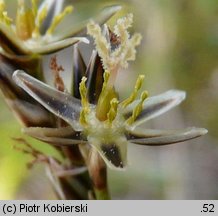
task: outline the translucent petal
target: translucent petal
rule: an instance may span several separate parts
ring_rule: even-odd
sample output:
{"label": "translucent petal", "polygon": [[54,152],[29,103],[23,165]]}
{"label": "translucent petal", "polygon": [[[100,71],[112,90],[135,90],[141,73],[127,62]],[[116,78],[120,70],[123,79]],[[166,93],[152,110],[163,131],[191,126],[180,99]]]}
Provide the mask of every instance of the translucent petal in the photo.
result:
{"label": "translucent petal", "polygon": [[128,129],[127,127],[127,132],[128,132],[127,134],[129,138],[129,139],[146,138],[157,137],[173,134],[174,132],[178,132],[178,130],[164,130],[158,129],[160,130],[156,129],[149,129],[141,127],[136,127],[134,128],[130,128]]}
{"label": "translucent petal", "polygon": [[63,119],[67,122],[72,126],[74,130],[79,130],[81,129],[78,121],[79,119],[80,114],[81,106],[80,100],[77,99],[66,93],[61,92],[55,89],[54,89],[40,81],[30,76],[24,72],[19,70],[13,74],[13,78],[15,82],[29,94],[36,100],[40,103],[47,109],[59,117]]}
{"label": "translucent petal", "polygon": [[102,66],[101,60],[99,56],[96,51],[93,51],[89,64],[88,64],[86,73],[87,79],[87,85],[89,102],[95,104],[96,104],[100,95],[103,85],[104,79],[103,81],[103,76],[104,70]]}
{"label": "translucent petal", "polygon": [[123,8],[119,5],[110,5],[112,6],[108,6],[102,9],[102,11],[95,17],[93,17],[93,20],[100,25],[101,25],[105,23],[115,14]]}
{"label": "translucent petal", "polygon": [[77,132],[72,129],[73,128],[69,126],[67,127],[54,128],[42,127],[33,127],[23,128],[23,132],[29,135],[34,136],[38,136],[43,137],[41,136],[51,137],[55,137],[64,138],[75,137],[73,136],[80,138],[80,132]]}
{"label": "translucent petal", "polygon": [[84,140],[83,140],[80,133],[78,132],[73,131],[71,127],[59,128],[46,128],[34,127],[30,127],[28,128],[24,128],[23,131],[24,133],[41,141],[43,141],[51,144],[57,146],[65,146],[79,144],[83,144],[88,142]]}
{"label": "translucent petal", "polygon": [[18,99],[19,98],[13,99],[8,99],[7,97],[6,102],[21,124],[25,125],[26,126],[50,126],[51,124],[51,123],[48,112],[40,106],[35,104],[32,104],[28,102]]}
{"label": "translucent petal", "polygon": [[[179,104],[184,100],[186,95],[184,91],[175,90],[171,90],[156,96],[151,97],[147,99],[146,99],[143,105],[143,109],[139,116],[137,117],[135,122],[131,125],[133,128],[143,123],[160,115],[166,112]],[[139,102],[140,101],[135,101],[124,110],[124,116],[127,118],[131,116],[132,115],[132,111],[134,108]]]}
{"label": "translucent petal", "polygon": [[115,142],[111,143],[107,143],[106,140],[104,143],[99,141],[99,140],[88,137],[88,140],[91,145],[97,150],[109,168],[118,170],[125,168],[125,167],[127,164],[127,142],[126,138],[122,137],[119,138],[113,141]]}
{"label": "translucent petal", "polygon": [[46,44],[40,44],[37,46],[32,46],[34,47],[29,46],[29,50],[30,49],[32,53],[44,54],[48,54],[53,53],[68,47],[76,43],[80,42],[89,43],[89,42],[86,38],[82,37],[72,37],[74,38],[70,38],[63,40]]}
{"label": "translucent petal", "polygon": [[64,2],[64,0],[45,0],[40,4],[39,8],[39,12],[43,10],[44,7],[47,7],[47,16],[45,20],[42,25],[40,30],[42,34],[46,34],[45,33],[50,26],[54,17],[59,14],[62,10]]}
{"label": "translucent petal", "polygon": [[[172,144],[185,141],[188,140],[193,139],[206,134],[207,132],[207,130],[203,128],[199,128],[191,127],[192,128],[188,128],[180,130],[172,130],[164,131],[163,129],[162,133],[160,130],[154,131],[156,130],[150,130],[147,132],[145,128],[144,133],[141,132],[136,134],[133,133],[132,139],[130,136],[129,141],[132,143],[143,145],[157,145],[155,146],[164,145]],[[140,138],[143,137],[145,138]]]}

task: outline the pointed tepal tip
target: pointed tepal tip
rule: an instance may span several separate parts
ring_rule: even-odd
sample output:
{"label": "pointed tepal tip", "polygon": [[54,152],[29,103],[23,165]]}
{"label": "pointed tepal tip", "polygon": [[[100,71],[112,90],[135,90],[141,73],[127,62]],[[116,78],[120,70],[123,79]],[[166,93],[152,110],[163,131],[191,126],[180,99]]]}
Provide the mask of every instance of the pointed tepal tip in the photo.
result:
{"label": "pointed tepal tip", "polygon": [[113,5],[106,7],[104,11],[108,13],[108,14],[112,14],[110,15],[112,16],[118,12],[122,9],[122,6],[120,5]]}
{"label": "pointed tepal tip", "polygon": [[97,19],[96,21],[99,23],[103,23],[102,24],[109,20],[111,17],[122,9],[122,6],[120,5],[114,4],[116,5],[111,5],[107,6],[104,8],[103,9],[101,12],[100,20]]}
{"label": "pointed tepal tip", "polygon": [[111,12],[115,13],[121,10],[122,8],[122,6],[118,4],[111,4],[113,5],[108,5],[103,8],[103,11]]}
{"label": "pointed tepal tip", "polygon": [[90,42],[87,38],[83,37],[82,36],[79,40],[79,42],[82,42],[86,44],[89,44]]}
{"label": "pointed tepal tip", "polygon": [[177,99],[179,101],[183,101],[186,97],[186,92],[181,90],[177,90],[175,89],[173,90],[168,91],[175,97],[173,98]]}
{"label": "pointed tepal tip", "polygon": [[171,99],[174,105],[174,106],[179,105],[184,99],[185,101],[186,96],[186,92],[181,90],[172,89],[172,90],[167,91],[165,95],[165,97]]}
{"label": "pointed tepal tip", "polygon": [[202,136],[208,133],[208,130],[204,128],[199,128],[193,127],[191,128],[190,129],[190,133],[195,134],[195,138],[196,137]]}
{"label": "pointed tepal tip", "polygon": [[198,128],[198,132],[200,136],[202,136],[208,133],[208,130],[204,128]]}
{"label": "pointed tepal tip", "polygon": [[21,86],[21,82],[25,81],[23,80],[25,73],[25,72],[21,70],[17,70],[13,73],[12,77],[16,84],[20,86]]}
{"label": "pointed tepal tip", "polygon": [[33,84],[34,78],[29,75],[25,72],[21,70],[16,70],[13,74],[13,76],[12,77],[16,84],[23,89],[24,89],[28,94],[29,90],[33,90],[34,89],[34,85]]}
{"label": "pointed tepal tip", "polygon": [[114,10],[114,11],[118,12],[119,11],[123,8],[122,7],[121,5],[114,5],[112,6]]}

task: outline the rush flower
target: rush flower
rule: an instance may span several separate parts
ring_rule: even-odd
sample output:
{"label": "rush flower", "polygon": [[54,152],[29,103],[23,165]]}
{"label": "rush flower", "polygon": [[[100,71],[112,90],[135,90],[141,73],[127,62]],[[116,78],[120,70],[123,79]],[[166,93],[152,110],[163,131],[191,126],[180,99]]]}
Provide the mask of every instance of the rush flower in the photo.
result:
{"label": "rush flower", "polygon": [[[16,85],[12,79],[13,72],[18,68],[24,70],[28,73],[37,78],[43,80],[44,76],[44,72],[42,66],[42,55],[54,52],[64,48],[80,41],[87,42],[89,41],[84,37],[73,37],[85,28],[89,18],[80,23],[75,23],[71,25],[64,25],[67,18],[71,18],[73,8],[70,4],[64,8],[64,0],[49,0],[39,1],[42,3],[38,6],[38,0],[25,1],[23,0],[17,0],[17,10],[15,21],[11,18],[7,11],[7,1],[0,0],[0,82],[0,88],[4,95],[7,103],[22,125],[29,126],[40,126],[44,125],[51,126],[51,121],[48,112],[32,98],[30,97]],[[120,6],[114,5],[103,8],[97,15],[92,18],[103,24],[107,20],[120,9]],[[59,26],[59,31],[55,30]],[[13,5],[16,5],[15,1]]]}
{"label": "rush flower", "polygon": [[[124,101],[119,101],[119,96],[115,89],[114,83],[120,69],[128,67],[128,62],[135,59],[136,52],[136,48],[140,43],[141,38],[140,34],[129,35],[128,29],[132,24],[133,16],[130,14],[125,17],[118,20],[112,32],[105,26],[103,32],[99,25],[93,22],[88,23],[88,33],[94,38],[97,52],[95,50],[87,69],[80,54],[76,53],[77,66],[74,84],[74,95],[59,91],[34,78],[20,70],[16,71],[13,76],[16,83],[35,99],[51,112],[66,121],[72,127],[66,127],[66,129],[38,128],[29,128],[23,129],[26,133],[40,140],[59,146],[67,146],[78,145],[87,147],[86,153],[91,154],[91,149],[95,149],[100,155],[108,166],[113,169],[122,169],[126,167],[127,163],[127,143],[143,145],[151,145],[155,146],[171,144],[181,142],[198,137],[207,133],[206,129],[193,127],[179,130],[158,130],[141,127],[141,124],[162,114],[179,104],[185,99],[185,92],[177,90],[171,90],[157,96],[149,97],[147,91],[143,91],[137,100],[138,93],[142,86],[144,76],[140,75],[137,80],[132,94]],[[101,63],[98,59],[100,55]]]}
{"label": "rush flower", "polygon": [[[22,0],[18,0],[17,14],[15,20],[10,17],[7,11],[6,5],[4,0],[0,0],[0,47],[1,45],[0,53],[9,58],[12,59],[19,56],[33,55],[38,54],[46,54],[55,52],[76,43],[80,41],[88,43],[87,39],[83,37],[72,37],[80,31],[85,27],[86,20],[79,26],[70,25],[68,29],[63,30],[61,33],[56,31],[57,26],[62,22],[64,22],[65,17],[69,16],[73,10],[73,6],[70,5],[63,8],[64,1],[48,0],[43,0],[38,8],[38,0],[31,0],[31,6],[26,5],[30,2]],[[121,8],[117,6],[111,6],[104,9],[98,17],[102,23],[114,14],[114,13]]]}

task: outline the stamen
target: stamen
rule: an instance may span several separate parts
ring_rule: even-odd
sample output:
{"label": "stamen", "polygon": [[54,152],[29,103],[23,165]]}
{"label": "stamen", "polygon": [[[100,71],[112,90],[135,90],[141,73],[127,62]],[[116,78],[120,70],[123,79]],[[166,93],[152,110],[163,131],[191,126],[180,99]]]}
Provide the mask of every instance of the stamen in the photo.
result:
{"label": "stamen", "polygon": [[102,89],[102,92],[100,93],[104,94],[105,90],[106,90],[107,86],[110,76],[110,72],[109,71],[105,71],[104,74],[104,81]]}
{"label": "stamen", "polygon": [[137,96],[138,92],[139,91],[141,87],[145,76],[144,75],[140,75],[137,80],[135,85],[133,93],[128,97],[130,98],[128,98],[121,103],[121,105],[124,109],[125,108],[135,100]]}
{"label": "stamen", "polygon": [[32,10],[34,18],[35,19],[36,19],[38,10],[38,0],[32,0]]}
{"label": "stamen", "polygon": [[104,73],[104,81],[101,93],[99,97],[98,103],[96,109],[96,116],[100,121],[104,121],[107,120],[107,115],[109,111],[111,106],[110,103],[113,98],[117,98],[117,96],[114,90],[114,88],[108,85],[110,77],[110,72],[106,71]]}
{"label": "stamen", "polygon": [[47,35],[51,35],[54,31],[58,25],[64,18],[65,16],[71,13],[72,13],[73,9],[73,7],[72,6],[69,6],[65,7],[64,11],[56,16],[55,16],[53,21],[51,25],[47,31],[46,33]]}
{"label": "stamen", "polygon": [[143,104],[145,100],[148,96],[148,92],[147,91],[143,91],[145,92],[142,92],[140,101],[136,107],[134,109],[132,115],[129,119],[127,119],[126,123],[130,125],[134,123],[134,122],[141,112],[143,107]]}
{"label": "stamen", "polygon": [[13,20],[9,17],[8,16],[7,11],[5,11],[6,7],[4,0],[0,0],[0,21],[1,21],[7,25],[11,25],[12,21]]}
{"label": "stamen", "polygon": [[117,116],[117,112],[119,101],[118,102],[117,98],[113,98],[110,102],[110,109],[107,115],[107,117],[109,124],[113,124],[112,123],[116,117]]}
{"label": "stamen", "polygon": [[10,26],[11,25],[13,21],[8,15],[6,11],[5,10],[2,14],[3,18],[3,22],[7,25]]}
{"label": "stamen", "polygon": [[[34,37],[35,38],[40,36],[40,28],[47,15],[48,10],[46,5],[37,15],[35,22],[35,28],[33,32],[32,37]],[[35,10],[34,8],[33,10]]]}
{"label": "stamen", "polygon": [[5,4],[4,0],[0,0],[0,12],[3,13],[1,12],[5,11]]}
{"label": "stamen", "polygon": [[19,38],[23,40],[27,40],[27,39],[31,38],[33,29],[34,29],[34,18],[31,10],[28,10],[26,9],[24,0],[18,0],[18,7],[16,19],[16,32]]}
{"label": "stamen", "polygon": [[0,0],[0,20],[3,21],[4,19],[4,14],[3,13],[5,12],[5,8],[6,8],[4,0]]}
{"label": "stamen", "polygon": [[90,111],[89,104],[87,97],[87,92],[86,83],[85,85],[87,78],[85,77],[83,77],[81,82],[80,83],[79,89],[81,98],[82,109],[80,113],[80,124],[84,126],[88,126],[86,125],[88,124],[86,118]]}

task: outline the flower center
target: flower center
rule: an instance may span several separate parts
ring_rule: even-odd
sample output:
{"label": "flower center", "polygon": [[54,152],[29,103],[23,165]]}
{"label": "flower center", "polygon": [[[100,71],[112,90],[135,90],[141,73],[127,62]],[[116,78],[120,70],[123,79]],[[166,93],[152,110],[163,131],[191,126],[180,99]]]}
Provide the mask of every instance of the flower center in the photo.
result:
{"label": "flower center", "polygon": [[[112,128],[116,125],[120,125],[116,123],[117,119],[120,119],[122,115],[122,110],[124,109],[136,100],[139,91],[142,85],[144,79],[144,75],[140,75],[137,80],[133,91],[131,95],[127,99],[120,103],[119,103],[117,94],[116,94],[114,89],[113,89],[108,86],[108,82],[110,77],[110,73],[106,70],[104,73],[104,81],[101,93],[100,94],[98,102],[95,108],[90,105],[87,97],[87,93],[86,82],[87,78],[83,76],[80,86],[80,90],[82,109],[80,115],[80,123],[84,128],[95,127],[91,122],[93,118],[93,113],[95,113],[95,119],[104,124],[103,128]],[[140,99],[138,103],[133,110],[132,115],[124,122],[129,125],[133,124],[136,119],[140,114],[142,110],[143,104],[148,95],[147,91],[143,91],[141,95]],[[89,118],[91,114],[92,118]],[[121,121],[123,125],[123,121]],[[116,130],[118,129],[116,126]]]}

